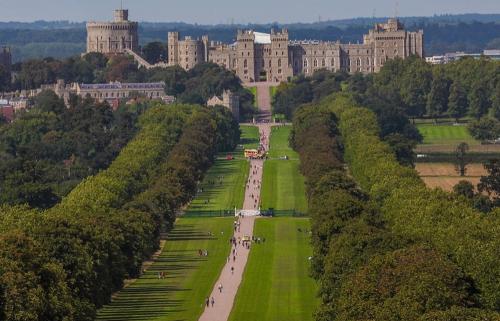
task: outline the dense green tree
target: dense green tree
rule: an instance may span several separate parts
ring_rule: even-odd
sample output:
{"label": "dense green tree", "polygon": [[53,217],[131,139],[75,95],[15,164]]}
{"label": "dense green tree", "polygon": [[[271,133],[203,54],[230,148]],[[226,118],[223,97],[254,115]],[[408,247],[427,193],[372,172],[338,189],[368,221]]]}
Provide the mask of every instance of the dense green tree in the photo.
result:
{"label": "dense green tree", "polygon": [[58,97],[53,91],[49,90],[45,90],[36,96],[35,101],[35,108],[43,112],[47,113],[52,112],[57,115],[61,115],[65,112],[66,107],[63,100]]}
{"label": "dense green tree", "polygon": [[155,64],[167,58],[167,46],[160,42],[151,42],[147,44],[142,48],[143,57],[150,63]]}
{"label": "dense green tree", "polygon": [[456,184],[453,188],[453,191],[455,194],[463,196],[468,199],[472,199],[474,196],[474,185],[470,182],[465,180],[461,180],[460,182]]}
{"label": "dense green tree", "polygon": [[487,113],[491,105],[490,98],[487,90],[487,86],[484,82],[478,81],[472,86],[469,96],[470,107],[469,108],[469,115],[477,119],[481,118],[483,116]]}
{"label": "dense green tree", "polygon": [[468,129],[472,136],[476,139],[481,141],[492,140],[496,139],[500,137],[500,121],[490,117],[485,116],[478,120],[473,121],[468,125]]}
{"label": "dense green tree", "polygon": [[449,80],[445,77],[444,70],[440,69],[436,69],[432,82],[431,86],[430,91],[427,97],[427,114],[431,117],[435,119],[443,114],[447,111],[448,107],[449,87],[450,87]]}
{"label": "dense green tree", "polygon": [[467,95],[465,91],[459,81],[455,81],[451,84],[448,106],[448,112],[450,116],[454,118],[458,123],[458,119],[465,116],[467,112],[468,102]]}
{"label": "dense green tree", "polygon": [[415,246],[407,249],[395,251],[382,256],[377,256],[370,260],[368,264],[359,270],[343,285],[340,296],[337,320],[371,320],[378,321],[405,320],[409,321],[418,320],[423,314],[436,311],[444,311],[455,306],[469,307],[474,305],[474,288],[469,282],[465,273],[457,266],[437,251],[419,246]]}
{"label": "dense green tree", "polygon": [[478,185],[478,190],[481,192],[486,192],[490,197],[499,198],[500,194],[500,161],[497,159],[492,159],[483,165],[487,172],[487,176],[482,176]]}
{"label": "dense green tree", "polygon": [[491,99],[492,104],[490,114],[493,117],[498,120],[500,120],[500,81],[499,81],[496,86]]}

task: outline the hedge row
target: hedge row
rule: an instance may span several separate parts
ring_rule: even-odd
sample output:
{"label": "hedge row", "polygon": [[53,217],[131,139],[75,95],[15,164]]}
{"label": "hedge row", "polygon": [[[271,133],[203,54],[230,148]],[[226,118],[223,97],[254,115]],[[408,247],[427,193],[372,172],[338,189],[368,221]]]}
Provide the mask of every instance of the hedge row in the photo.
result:
{"label": "hedge row", "polygon": [[[477,298],[474,284],[459,266],[440,251],[426,242],[395,233],[384,220],[379,202],[374,202],[339,165],[343,138],[339,137],[329,101],[319,106],[305,106],[298,110],[294,119],[294,128],[291,140],[299,153],[303,169],[315,169],[304,172],[309,188],[309,211],[312,221],[312,241],[313,249],[312,274],[319,281],[320,289],[319,293],[322,303],[315,315],[317,321],[343,320],[347,321],[368,320],[376,321],[399,320],[411,321],[438,320],[475,320],[494,321],[500,316],[496,313],[478,308],[483,308]],[[321,142],[331,142],[327,144],[304,144],[312,137]],[[376,126],[367,124],[365,130],[376,134]],[[346,155],[350,152],[347,146]]]}
{"label": "hedge row", "polygon": [[479,296],[481,304],[491,309],[500,310],[500,265],[498,261],[500,254],[500,212],[484,215],[472,209],[466,202],[438,189],[432,190],[427,188],[414,169],[399,165],[388,146],[379,140],[375,115],[367,109],[356,106],[349,97],[339,95],[328,99],[324,102],[340,118],[339,126],[345,148],[345,158],[356,181],[380,204],[383,215],[395,233],[416,240],[424,240],[456,262],[474,281],[480,291]]}
{"label": "hedge row", "polygon": [[[160,227],[166,217],[170,227],[173,221],[173,213],[193,195],[193,186],[210,164],[218,147],[219,137],[228,135],[230,128],[234,134],[234,120],[220,109],[211,111],[195,106],[154,106],[141,117],[141,129],[137,136],[125,147],[112,165],[106,170],[84,181],[57,206],[43,213],[20,207],[2,209],[0,219],[0,319],[17,320],[93,320],[96,309],[109,301],[112,293],[122,287],[124,278],[139,276],[141,263],[158,247]],[[168,199],[169,208],[148,206]]]}

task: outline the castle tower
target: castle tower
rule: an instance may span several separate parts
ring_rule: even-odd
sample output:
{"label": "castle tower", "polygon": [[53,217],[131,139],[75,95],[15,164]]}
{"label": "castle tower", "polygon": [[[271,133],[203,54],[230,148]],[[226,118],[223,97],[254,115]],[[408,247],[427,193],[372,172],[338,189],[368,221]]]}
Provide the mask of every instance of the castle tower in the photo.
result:
{"label": "castle tower", "polygon": [[202,40],[203,46],[204,56],[203,58],[204,62],[208,62],[209,60],[209,52],[210,44],[209,37],[208,35],[204,35],[203,37],[202,35]]}
{"label": "castle tower", "polygon": [[288,48],[289,40],[288,29],[282,29],[279,33],[274,30],[271,31],[271,66],[269,81],[278,81],[276,82],[286,81],[289,76],[290,78],[293,74],[289,60],[289,55]]}
{"label": "castle tower", "polygon": [[124,22],[128,21],[128,10],[120,9],[116,10],[115,11],[115,15],[114,13],[115,20],[113,21],[118,22]]}
{"label": "castle tower", "polygon": [[254,82],[256,78],[255,69],[255,35],[253,31],[243,31],[239,30],[237,37],[237,62],[236,73],[240,78],[244,82]]}
{"label": "castle tower", "polygon": [[179,32],[168,32],[168,64],[171,66],[179,65],[180,64],[179,57]]}
{"label": "castle tower", "polygon": [[87,53],[96,52],[107,54],[123,54],[126,50],[130,50],[137,52],[139,47],[138,26],[137,22],[128,21],[128,10],[118,9],[120,10],[115,10],[113,22],[87,22]]}

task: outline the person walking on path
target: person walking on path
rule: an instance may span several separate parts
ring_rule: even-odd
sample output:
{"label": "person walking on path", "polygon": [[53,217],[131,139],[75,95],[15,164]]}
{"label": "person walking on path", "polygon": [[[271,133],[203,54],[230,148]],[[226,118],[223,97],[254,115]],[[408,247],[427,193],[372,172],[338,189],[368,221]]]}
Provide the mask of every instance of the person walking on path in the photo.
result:
{"label": "person walking on path", "polygon": [[206,299],[206,303],[205,301],[206,305],[206,307],[209,307],[209,301],[210,303],[209,298],[208,296]]}
{"label": "person walking on path", "polygon": [[223,286],[221,285],[223,284],[219,284],[218,288],[220,293],[222,293]]}
{"label": "person walking on path", "polygon": [[212,297],[211,302],[211,306],[213,307],[215,303],[215,301],[214,297]]}

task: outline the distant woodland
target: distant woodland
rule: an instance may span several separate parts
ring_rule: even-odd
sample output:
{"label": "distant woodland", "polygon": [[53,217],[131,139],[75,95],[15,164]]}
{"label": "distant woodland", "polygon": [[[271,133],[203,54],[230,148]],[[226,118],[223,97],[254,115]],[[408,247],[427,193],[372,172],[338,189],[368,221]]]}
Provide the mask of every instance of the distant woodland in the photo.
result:
{"label": "distant woodland", "polygon": [[[226,42],[234,41],[237,29],[248,28],[264,32],[269,32],[270,28],[278,28],[285,27],[289,29],[291,39],[313,39],[356,43],[362,41],[362,36],[372,27],[374,23],[383,21],[387,18],[358,18],[354,19],[283,25],[275,23],[260,25],[197,25],[181,23],[160,23],[140,22],[140,40],[142,45],[155,41],[165,42],[169,31],[180,31],[182,35],[197,37],[207,34],[214,40]],[[500,49],[500,15],[493,14],[489,15],[470,14],[468,15],[452,15],[428,17],[409,17],[400,19],[409,30],[423,29],[425,33],[425,49],[427,55],[433,55],[456,51],[479,52],[485,49]],[[64,58],[81,53],[85,49],[86,33],[84,23],[73,23],[65,21],[47,22],[43,20],[31,23],[9,22],[0,22],[0,45],[7,45],[13,47],[13,60],[17,62],[28,59],[45,57]]]}

